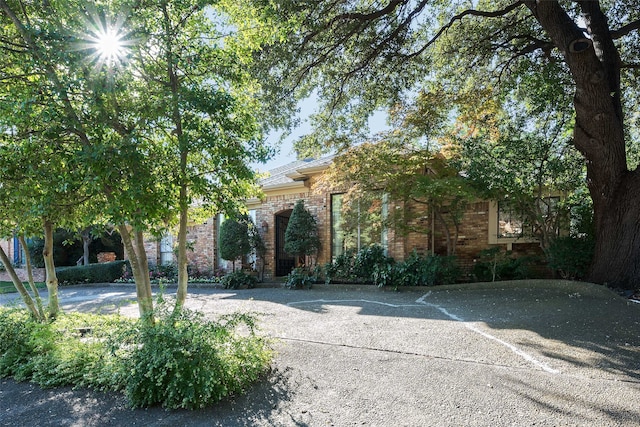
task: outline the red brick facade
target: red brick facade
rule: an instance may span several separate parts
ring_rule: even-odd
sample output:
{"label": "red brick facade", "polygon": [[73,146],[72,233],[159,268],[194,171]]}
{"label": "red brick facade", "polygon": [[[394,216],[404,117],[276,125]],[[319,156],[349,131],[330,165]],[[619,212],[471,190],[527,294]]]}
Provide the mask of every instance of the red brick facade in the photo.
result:
{"label": "red brick facade", "polygon": [[[276,249],[277,217],[289,214],[298,200],[304,200],[305,206],[317,220],[321,247],[314,262],[321,265],[331,260],[331,193],[318,194],[311,190],[317,178],[329,164],[330,160],[309,162],[298,161],[273,172],[272,177],[263,181],[264,198],[248,201],[247,206],[250,211],[254,211],[255,222],[267,248],[264,270],[266,280],[276,277],[277,253]],[[539,247],[535,242],[517,241],[513,239],[492,239],[490,223],[495,220],[496,203],[479,200],[468,205],[460,224],[456,253],[459,264],[464,272],[470,272],[481,251],[493,246],[500,246],[520,254],[541,254]],[[429,215],[427,205],[390,205],[389,210],[406,210],[410,215],[412,228],[421,230],[408,233],[393,229],[387,230],[387,254],[398,261],[403,260],[415,250],[421,254],[435,253],[441,255],[447,255],[446,237],[441,225]],[[214,217],[202,224],[190,226],[188,236],[189,246],[194,249],[188,254],[190,264],[201,270],[215,268],[229,268],[228,264],[218,259],[217,236],[217,222]],[[147,252],[151,263],[160,261],[160,243],[155,241],[147,243]],[[258,261],[254,267],[260,271],[261,267]]]}

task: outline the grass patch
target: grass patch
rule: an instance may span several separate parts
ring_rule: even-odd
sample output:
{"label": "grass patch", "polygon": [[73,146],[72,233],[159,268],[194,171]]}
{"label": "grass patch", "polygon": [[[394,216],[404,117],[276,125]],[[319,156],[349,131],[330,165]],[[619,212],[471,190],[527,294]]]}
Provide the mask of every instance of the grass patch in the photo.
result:
{"label": "grass patch", "polygon": [[[17,291],[12,281],[0,281],[0,294],[12,293]],[[46,286],[44,282],[35,282],[36,286],[38,289],[42,289],[46,288]],[[29,286],[28,282],[24,281],[25,286],[28,290]]]}
{"label": "grass patch", "polygon": [[255,316],[244,314],[233,314],[214,321],[206,319],[200,314],[186,309],[174,316],[166,307],[162,306],[156,313],[157,322],[153,325],[119,315],[103,315],[80,313],[67,313],[50,323],[38,323],[31,319],[25,309],[0,308],[0,378],[9,376],[19,381],[32,381],[43,387],[72,386],[93,388],[106,391],[123,391],[131,407],[151,406],[159,404],[167,408],[200,408],[214,404],[224,398],[242,393],[268,370],[273,357],[269,342],[255,333]]}

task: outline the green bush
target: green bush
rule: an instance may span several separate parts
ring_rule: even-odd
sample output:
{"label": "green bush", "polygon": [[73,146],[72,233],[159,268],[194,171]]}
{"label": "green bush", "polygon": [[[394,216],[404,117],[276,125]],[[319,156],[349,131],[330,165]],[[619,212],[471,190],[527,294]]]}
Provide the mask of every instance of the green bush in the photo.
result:
{"label": "green bush", "polygon": [[95,264],[91,264],[87,266],[67,267],[61,267],[56,269],[56,274],[59,282],[65,284],[90,283],[111,283],[122,277],[128,261],[119,260],[111,262]]}
{"label": "green bush", "polygon": [[[237,314],[226,317],[220,323],[207,320],[201,314],[183,309],[178,315],[159,312],[155,325],[143,324],[128,343],[132,351],[126,358],[126,396],[133,407],[141,407],[159,404],[168,408],[200,408],[242,391],[251,383],[256,381],[266,370],[271,360],[272,354],[266,342],[255,335],[255,319],[249,315]],[[249,330],[249,336],[240,336],[234,332],[239,326]]]}
{"label": "green bush", "polygon": [[155,312],[157,321],[153,324],[116,315],[101,315],[76,313],[62,314],[52,323],[39,323],[30,318],[26,310],[0,308],[0,377],[12,376],[17,380],[31,380],[44,387],[65,386],[83,386],[112,391],[124,390],[130,405],[136,407],[160,404],[168,408],[200,408],[217,402],[227,396],[239,393],[266,372],[273,356],[267,341],[255,334],[255,317],[244,314],[232,314],[216,322],[204,319],[202,315],[185,309],[178,314],[169,314],[168,306],[163,306]]}
{"label": "green bush", "polygon": [[291,289],[307,288],[310,289],[315,279],[313,274],[307,268],[303,267],[296,267],[288,274],[287,279],[285,286]]}
{"label": "green bush", "polygon": [[586,237],[576,237],[569,236],[558,238],[554,240],[548,249],[547,256],[549,267],[558,271],[562,278],[576,280],[586,277],[593,256],[595,243],[593,239]]}
{"label": "green bush", "polygon": [[333,281],[355,281],[356,278],[354,270],[355,258],[355,253],[351,249],[337,256],[334,261],[326,264],[323,268],[326,282],[328,284]]}
{"label": "green bush", "polygon": [[337,257],[334,262],[326,264],[324,268],[324,273],[327,283],[339,281],[350,282],[376,282],[373,277],[380,272],[385,270],[387,266],[393,263],[393,259],[384,254],[384,249],[378,245],[373,245],[361,249],[359,252],[347,251]]}
{"label": "green bush", "polygon": [[[17,376],[20,371],[20,367],[28,362],[30,356],[34,351],[34,344],[29,340],[33,330],[37,323],[32,320],[26,310],[11,308],[13,309],[0,308],[0,377],[13,376]],[[24,374],[22,377],[16,379],[24,379]]]}
{"label": "green bush", "polygon": [[258,282],[258,279],[254,276],[246,273],[245,271],[240,270],[228,274],[223,277],[221,281],[223,288],[228,289],[254,288]]}
{"label": "green bush", "polygon": [[388,257],[384,252],[384,248],[378,245],[373,245],[361,249],[356,255],[353,270],[355,276],[367,282],[371,282],[373,279],[373,273],[377,266],[384,266],[389,264],[392,262],[392,258]]}
{"label": "green bush", "polygon": [[527,257],[520,257],[514,258],[510,251],[505,251],[498,247],[494,247],[481,251],[479,258],[474,265],[472,272],[477,281],[515,280],[528,278],[530,274],[529,269],[531,258]]}
{"label": "green bush", "polygon": [[414,250],[409,257],[403,262],[395,264],[394,281],[394,286],[427,286],[444,285],[454,283],[458,279],[460,272],[455,257],[444,257],[436,255],[430,256],[421,256]]}

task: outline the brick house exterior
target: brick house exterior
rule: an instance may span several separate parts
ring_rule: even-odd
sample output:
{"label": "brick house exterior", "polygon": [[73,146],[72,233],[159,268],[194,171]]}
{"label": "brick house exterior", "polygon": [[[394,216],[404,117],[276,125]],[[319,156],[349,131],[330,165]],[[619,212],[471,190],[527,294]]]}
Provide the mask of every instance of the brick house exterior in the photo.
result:
{"label": "brick house exterior", "polygon": [[[264,279],[268,280],[288,274],[299,261],[283,252],[284,232],[289,217],[296,202],[301,199],[317,221],[321,247],[314,262],[320,265],[329,262],[336,255],[332,253],[332,198],[336,193],[314,191],[314,184],[332,162],[332,156],[319,159],[296,161],[270,171],[270,176],[260,181],[264,197],[247,201],[247,208],[267,247],[264,269]],[[497,203],[493,201],[479,200],[469,204],[462,218],[456,250],[457,261],[464,272],[470,271],[482,250],[497,246],[510,250],[517,255],[541,255],[541,250],[537,242],[523,238],[499,238],[497,230]],[[411,209],[414,228],[423,228],[424,233],[413,232],[401,233],[392,229],[385,230],[384,246],[388,255],[399,261],[406,259],[415,250],[421,254],[432,254],[447,255],[446,239],[439,226],[428,214],[425,205],[408,204],[403,206],[393,205],[389,209]],[[202,270],[214,268],[228,269],[231,265],[218,257],[217,237],[220,218],[214,217],[201,224],[194,224],[189,227],[188,237],[190,246],[193,250],[189,252],[189,261],[192,266]],[[147,254],[151,264],[162,262],[162,242],[150,240],[147,244]],[[259,262],[254,262],[254,268],[261,269]]]}

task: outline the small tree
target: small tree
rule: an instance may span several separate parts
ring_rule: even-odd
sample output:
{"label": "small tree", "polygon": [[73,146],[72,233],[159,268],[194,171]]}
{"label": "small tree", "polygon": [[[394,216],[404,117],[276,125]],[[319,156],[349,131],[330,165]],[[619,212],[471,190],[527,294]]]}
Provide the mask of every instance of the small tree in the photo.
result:
{"label": "small tree", "polygon": [[318,235],[318,229],[316,220],[309,211],[305,209],[303,200],[299,200],[294,207],[285,232],[285,240],[284,251],[298,257],[303,257],[315,255],[318,251],[320,247],[320,241]]}
{"label": "small tree", "polygon": [[258,266],[256,264],[256,272],[259,271],[260,277],[260,281],[264,281],[264,272],[266,260],[265,261],[267,248],[265,243],[255,223],[249,217],[248,230],[248,236],[251,248],[254,253],[255,253],[256,259],[260,261],[260,269],[258,270]]}
{"label": "small tree", "polygon": [[223,222],[220,228],[219,248],[221,258],[232,262],[232,268],[235,272],[235,260],[240,257],[250,252],[251,248],[248,231],[248,222],[241,218],[235,217],[227,219]]}

